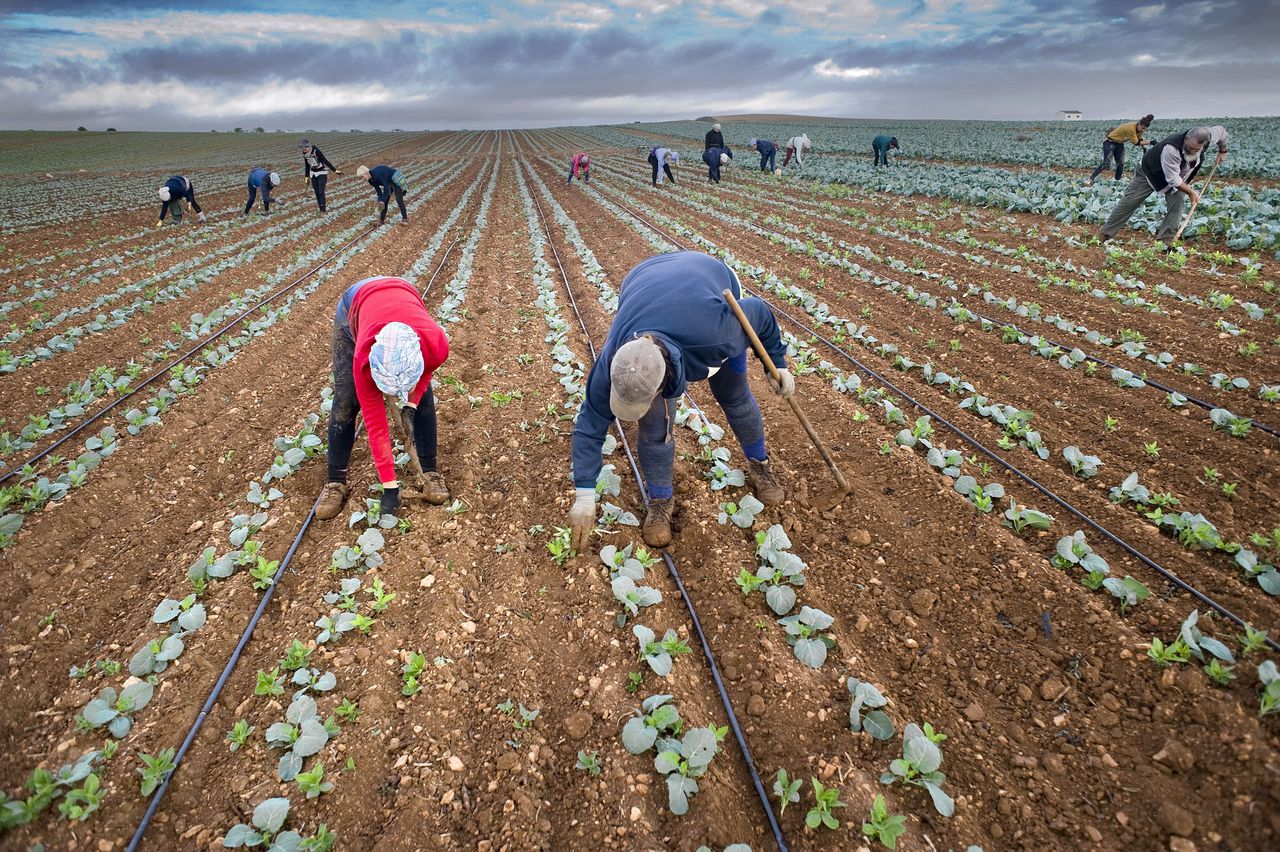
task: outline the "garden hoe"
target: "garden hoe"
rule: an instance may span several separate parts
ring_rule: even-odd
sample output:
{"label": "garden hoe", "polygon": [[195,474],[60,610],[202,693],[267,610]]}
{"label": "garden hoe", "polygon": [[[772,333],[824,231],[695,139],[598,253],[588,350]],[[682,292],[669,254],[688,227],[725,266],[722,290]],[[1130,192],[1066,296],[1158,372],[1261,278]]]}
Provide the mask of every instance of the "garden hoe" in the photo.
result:
{"label": "garden hoe", "polygon": [[[840,504],[851,491],[850,487],[835,461],[818,436],[793,394],[786,400],[817,451],[829,468],[839,487],[839,491],[823,499],[811,501],[811,506],[819,511],[827,511]],[[732,292],[727,289],[722,293],[740,323],[758,357],[767,368],[769,374],[773,381],[780,384],[778,369],[746,317]]]}
{"label": "garden hoe", "polygon": [[1190,222],[1201,197],[1206,190],[1214,175],[1219,164],[1215,160],[1215,163],[1205,182],[1202,186],[1196,200],[1192,204],[1188,213],[1182,224],[1177,232],[1171,245],[1177,243],[1181,238],[1184,231]]}

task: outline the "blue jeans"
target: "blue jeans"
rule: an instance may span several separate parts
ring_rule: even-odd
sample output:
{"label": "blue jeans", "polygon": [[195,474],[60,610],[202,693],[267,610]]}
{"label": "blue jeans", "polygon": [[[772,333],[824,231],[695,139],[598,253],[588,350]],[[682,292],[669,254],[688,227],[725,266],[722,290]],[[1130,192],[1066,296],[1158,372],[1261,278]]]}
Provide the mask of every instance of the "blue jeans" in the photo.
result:
{"label": "blue jeans", "polygon": [[[759,406],[746,380],[747,355],[746,350],[725,362],[721,369],[707,380],[712,394],[724,412],[728,424],[748,458],[764,460],[764,426]],[[675,454],[673,431],[678,399],[664,399],[659,395],[639,422],[637,449],[639,462],[648,488],[671,489]]]}
{"label": "blue jeans", "polygon": [[1108,139],[1104,141],[1102,149],[1102,159],[1091,175],[1089,180],[1092,181],[1114,161],[1115,165],[1115,179],[1120,180],[1123,176],[1125,153],[1125,148],[1123,143],[1114,142]]}
{"label": "blue jeans", "polygon": [[767,153],[761,153],[760,166],[761,171],[771,171],[775,170],[776,156],[776,147],[767,151]]}
{"label": "blue jeans", "polygon": [[873,156],[874,160],[873,165],[876,166],[883,165],[887,166],[889,164],[888,157],[888,148],[881,148],[873,146]]}

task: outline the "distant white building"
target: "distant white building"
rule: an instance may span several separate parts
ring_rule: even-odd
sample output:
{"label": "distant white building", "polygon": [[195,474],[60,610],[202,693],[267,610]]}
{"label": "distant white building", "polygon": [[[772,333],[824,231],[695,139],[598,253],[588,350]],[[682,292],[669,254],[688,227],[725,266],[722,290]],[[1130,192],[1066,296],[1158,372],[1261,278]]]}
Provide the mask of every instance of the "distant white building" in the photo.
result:
{"label": "distant white building", "polygon": [[1056,112],[1056,119],[1063,121],[1077,121],[1082,120],[1083,116],[1081,112],[1076,110],[1065,110]]}

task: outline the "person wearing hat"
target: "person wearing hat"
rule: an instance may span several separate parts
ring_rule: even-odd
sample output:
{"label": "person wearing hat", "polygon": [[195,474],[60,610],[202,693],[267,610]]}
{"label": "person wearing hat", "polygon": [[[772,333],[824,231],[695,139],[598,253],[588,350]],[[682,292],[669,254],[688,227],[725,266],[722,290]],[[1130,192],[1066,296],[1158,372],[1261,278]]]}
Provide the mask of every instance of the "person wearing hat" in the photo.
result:
{"label": "person wearing hat", "polygon": [[711,129],[705,134],[704,141],[704,152],[714,147],[724,147],[724,141],[720,123],[714,123]]}
{"label": "person wearing hat", "polygon": [[[651,182],[655,187],[661,183],[663,175],[674,184],[677,182],[672,170],[672,166],[679,162],[679,153],[663,147],[656,147],[650,150],[648,158],[652,171]],[[661,174],[659,169],[661,165]]]}
{"label": "person wearing hat", "polygon": [[750,139],[750,146],[760,153],[760,170],[763,172],[773,171],[776,163],[776,155],[777,147],[775,143],[769,140],[759,139]]}
{"label": "person wearing hat", "polygon": [[269,213],[270,203],[270,193],[272,189],[280,184],[280,177],[278,173],[270,171],[265,168],[259,167],[251,170],[248,180],[248,199],[244,209],[244,215],[248,215],[254,204],[259,191],[261,189],[262,197],[263,215]]}
{"label": "person wearing hat", "polygon": [[803,166],[804,152],[811,150],[811,142],[807,134],[803,133],[788,140],[783,166],[784,167],[788,165],[794,155],[798,165]]}
{"label": "person wearing hat", "polygon": [[437,470],[437,419],[431,384],[433,372],[448,358],[449,344],[443,329],[430,317],[416,288],[399,277],[380,276],[361,280],[346,290],[335,313],[332,342],[334,392],[328,427],[327,478],[314,512],[321,521],[341,514],[349,494],[348,469],[354,441],[357,409],[362,416],[373,460],[382,487],[381,512],[394,514],[402,505],[385,402],[397,405],[404,426],[412,432],[417,456],[425,475],[417,485],[430,503],[443,504],[449,497],[444,478]]}
{"label": "person wearing hat", "polygon": [[181,203],[184,199],[196,213],[200,222],[204,223],[205,217],[195,197],[193,184],[186,176],[171,176],[158,190],[162,205],[156,227],[160,227],[171,208],[174,213],[174,222],[180,218]]}
{"label": "person wearing hat", "polygon": [[881,134],[873,139],[873,166],[888,165],[888,151],[891,149],[899,149],[898,140],[894,137],[887,134]]}
{"label": "person wearing hat", "polygon": [[328,173],[341,174],[340,170],[330,163],[319,148],[312,145],[305,137],[300,143],[304,161],[304,175],[310,182],[314,192],[318,206],[321,212],[326,212],[326,189]]}
{"label": "person wearing hat", "polygon": [[708,168],[708,178],[710,182],[719,183],[721,176],[720,171],[722,166],[726,165],[733,157],[731,150],[726,146],[715,147],[704,150],[703,159]]}
{"label": "person wearing hat", "polygon": [[1123,177],[1126,143],[1135,144],[1142,149],[1154,143],[1143,138],[1143,134],[1149,129],[1154,120],[1154,116],[1149,114],[1136,121],[1122,124],[1111,129],[1106,136],[1103,143],[1101,160],[1085,183],[1086,186],[1092,186],[1099,174],[1110,166],[1113,160],[1115,166],[1114,179],[1119,182]]}
{"label": "person wearing hat", "polygon": [[742,309],[779,371],[781,382],[771,387],[784,398],[795,392],[795,382],[787,368],[786,347],[773,314],[764,302],[755,298],[742,299],[737,275],[721,261],[702,252],[680,251],[647,258],[631,270],[622,282],[620,299],[608,336],[590,372],[572,438],[572,465],[575,499],[569,514],[573,550],[583,553],[596,523],[596,482],[602,468],[602,445],[613,420],[638,421],[638,457],[650,503],[641,531],[648,546],[665,547],[672,538],[674,443],[673,428],[678,401],[690,383],[706,380],[745,454],[748,479],[757,498],[766,505],[780,504],[787,495],[774,473],[766,451],[762,414],[747,382],[747,354],[751,344],[722,293],[726,288],[738,297]]}
{"label": "person wearing hat", "polygon": [[378,165],[371,169],[361,164],[356,171],[357,176],[365,179],[374,189],[381,206],[379,223],[384,224],[387,215],[389,202],[393,193],[402,216],[401,224],[408,225],[407,210],[404,201],[404,195],[407,188],[407,182],[400,170],[384,165]]}
{"label": "person wearing hat", "polygon": [[589,183],[590,179],[590,163],[589,156],[585,153],[579,152],[571,159],[571,166],[568,176],[567,185],[571,184],[573,177],[581,172],[582,179],[585,183]]}

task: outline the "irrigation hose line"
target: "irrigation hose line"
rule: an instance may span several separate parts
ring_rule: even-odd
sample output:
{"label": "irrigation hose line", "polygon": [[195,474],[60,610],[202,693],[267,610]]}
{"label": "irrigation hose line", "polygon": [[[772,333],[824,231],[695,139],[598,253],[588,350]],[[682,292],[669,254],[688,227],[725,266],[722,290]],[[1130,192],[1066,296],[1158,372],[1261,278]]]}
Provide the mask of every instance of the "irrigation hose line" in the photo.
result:
{"label": "irrigation hose line", "polygon": [[118,397],[98,412],[82,421],[69,432],[22,464],[0,476],[0,484],[20,473],[24,468],[39,461],[155,381],[165,376],[174,367],[183,363],[221,337],[262,307],[284,295],[315,275],[357,242],[377,228],[372,226],[337,249],[312,269],[281,289],[246,310],[163,368],[123,395]]}
{"label": "irrigation hose line", "polygon": [[[769,299],[760,296],[774,312],[822,343],[881,384],[942,424],[975,449],[1058,505],[1133,558],[1154,571],[1168,582],[1243,628],[1248,624],[1245,620],[1194,586],[1188,583],[1113,533],[1031,476],[1000,456],[956,425],[907,393],[889,379],[865,364],[809,326],[769,303]],[[618,207],[654,231],[679,244],[658,227],[619,202]],[[1265,642],[1273,651],[1280,652],[1280,642],[1269,638]]]}
{"label": "irrigation hose line", "polygon": [[[135,852],[158,809],[161,800],[164,796],[185,755],[198,734],[206,718],[212,710],[250,639],[261,617],[274,594],[281,578],[291,562],[314,517],[319,501],[318,495],[300,529],[279,565],[271,583],[243,632],[235,648],[175,756],[174,765],[152,797],[147,809],[125,852]],[[457,242],[456,237],[443,254],[440,262],[423,291],[424,300]],[[364,427],[363,421],[354,433],[357,440]]]}
{"label": "irrigation hose line", "polygon": [[[688,611],[694,629],[709,667],[715,686],[752,782],[780,852],[788,852],[789,848],[772,808],[765,788],[729,697],[713,653],[692,600],[669,553],[663,549],[662,557]],[[593,362],[597,359],[597,351],[581,314],[552,236],[549,225],[536,192],[531,190],[530,195],[539,214],[549,247],[559,269],[563,285],[591,353]],[[649,504],[649,497],[634,455],[623,430],[616,428],[645,505]],[[532,172],[532,167],[522,161],[524,167]]]}
{"label": "irrigation hose line", "polygon": [[[1188,402],[1207,411],[1220,407],[1210,402],[1153,379],[1145,378],[1144,385],[1166,394],[1176,393],[1186,398]],[[1004,322],[965,307],[965,310],[980,319],[999,327],[1009,327],[1027,336],[1033,336],[1012,322]],[[1280,437],[1280,428],[1274,427],[1250,417],[1250,426],[1270,435]],[[1110,369],[1122,368],[1121,366],[1094,355],[1086,354],[1085,360],[1093,362]],[[1079,347],[1061,344],[1042,335],[1037,335],[1048,344],[1068,351]]]}

